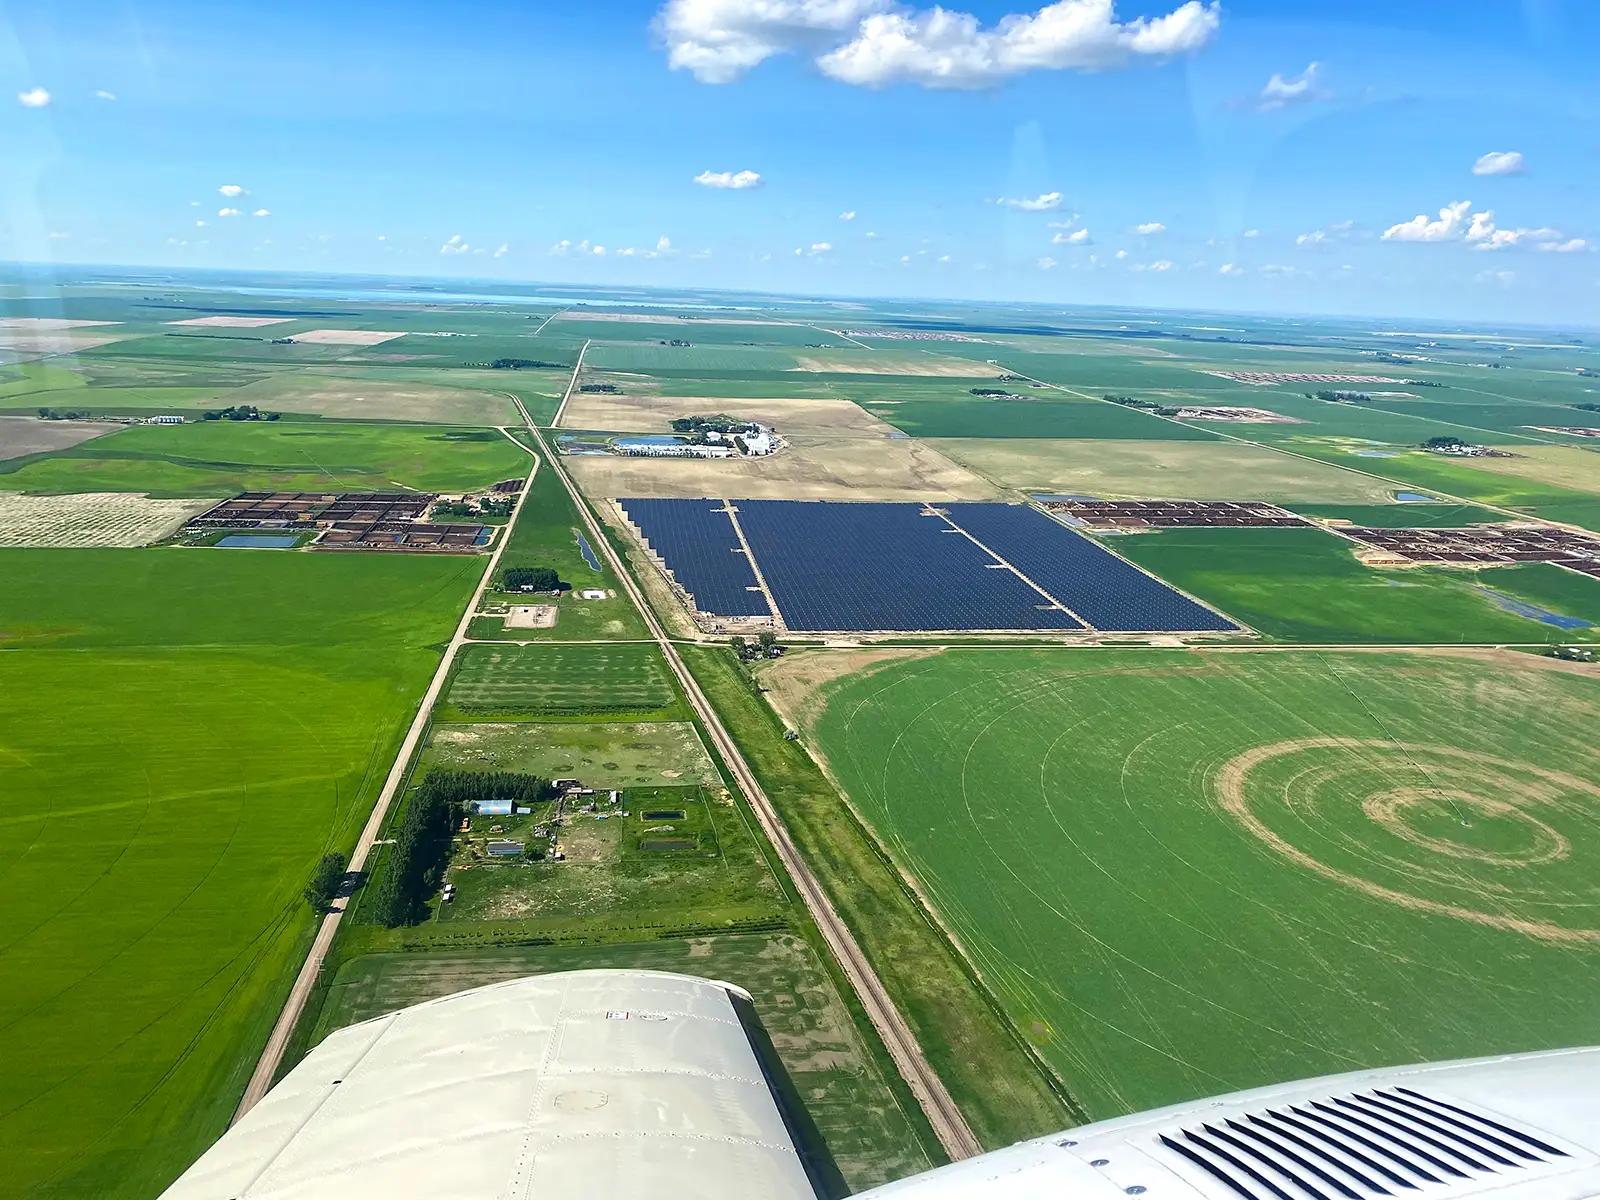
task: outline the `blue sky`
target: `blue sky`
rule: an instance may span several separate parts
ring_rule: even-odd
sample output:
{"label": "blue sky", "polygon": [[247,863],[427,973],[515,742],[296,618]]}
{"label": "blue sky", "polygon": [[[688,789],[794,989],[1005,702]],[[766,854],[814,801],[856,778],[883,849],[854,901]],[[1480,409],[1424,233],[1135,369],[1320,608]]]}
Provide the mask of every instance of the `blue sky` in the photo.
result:
{"label": "blue sky", "polygon": [[894,0],[666,0],[635,2],[208,4],[131,2],[12,5],[0,18],[0,256],[7,259],[304,270],[1316,312],[1379,313],[1600,324],[1600,7],[1583,0],[1538,0],[1155,3],[959,4],[942,17]]}

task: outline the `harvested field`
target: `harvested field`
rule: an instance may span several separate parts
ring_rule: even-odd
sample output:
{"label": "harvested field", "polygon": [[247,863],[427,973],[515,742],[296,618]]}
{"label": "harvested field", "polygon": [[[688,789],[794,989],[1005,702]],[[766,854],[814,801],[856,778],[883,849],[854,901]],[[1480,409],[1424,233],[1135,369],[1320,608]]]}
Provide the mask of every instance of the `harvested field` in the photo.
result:
{"label": "harvested field", "polygon": [[12,350],[24,355],[48,355],[69,354],[102,346],[134,335],[126,331],[106,332],[90,327],[115,326],[117,322],[75,321],[56,321],[43,319],[12,318],[0,323],[0,349]]}
{"label": "harvested field", "polygon": [[277,374],[230,392],[230,402],[253,404],[264,410],[316,414],[325,417],[481,426],[509,424],[518,420],[514,405],[503,395],[406,379],[388,380],[379,370],[369,368],[358,374],[297,372]]}
{"label": "harvested field", "polygon": [[1083,494],[1106,498],[1293,501],[1362,504],[1385,503],[1391,499],[1392,485],[1357,473],[1279,453],[1261,446],[1227,442],[1179,442],[1083,439],[939,439],[936,444],[942,452],[1003,487],[1025,492]]}
{"label": "harvested field", "polygon": [[850,434],[882,438],[894,432],[894,428],[850,400],[804,399],[749,399],[718,397],[664,397],[659,395],[574,392],[560,424],[567,428],[599,431],[650,433],[670,432],[670,420],[684,416],[722,414],[771,426],[786,436],[793,434]]}
{"label": "harvested field", "polygon": [[334,329],[320,329],[294,334],[294,341],[302,343],[359,346],[371,346],[405,336],[405,331],[396,332]]}
{"label": "harvested field", "polygon": [[288,317],[260,317],[217,315],[212,315],[167,322],[168,325],[252,329],[291,322],[294,318]]}
{"label": "harvested field", "polygon": [[931,445],[909,439],[870,440],[859,437],[795,435],[785,451],[768,457],[722,460],[573,457],[563,463],[587,493],[596,498],[637,497],[731,497],[751,499],[922,500],[984,500],[997,498],[997,490],[976,474],[951,461]]}
{"label": "harvested field", "polygon": [[13,416],[0,416],[0,460],[65,449],[119,429],[120,425],[106,422],[46,421],[35,417]]}
{"label": "harvested field", "polygon": [[151,499],[143,495],[119,493],[96,493],[65,495],[28,495],[0,491],[0,547],[136,547],[152,544],[176,532],[187,520],[213,505],[213,500]]}
{"label": "harvested field", "polygon": [[1519,444],[1509,448],[1516,457],[1506,458],[1477,458],[1457,460],[1468,466],[1501,475],[1513,476],[1538,482],[1593,493],[1600,493],[1600,453],[1585,446]]}
{"label": "harvested field", "polygon": [[817,373],[849,373],[883,375],[964,378],[996,378],[1006,373],[1005,368],[974,360],[929,353],[894,353],[874,351],[836,350],[795,356],[800,370]]}
{"label": "harvested field", "polygon": [[0,330],[7,331],[57,332],[89,327],[115,325],[121,322],[56,318],[9,316],[0,318]]}

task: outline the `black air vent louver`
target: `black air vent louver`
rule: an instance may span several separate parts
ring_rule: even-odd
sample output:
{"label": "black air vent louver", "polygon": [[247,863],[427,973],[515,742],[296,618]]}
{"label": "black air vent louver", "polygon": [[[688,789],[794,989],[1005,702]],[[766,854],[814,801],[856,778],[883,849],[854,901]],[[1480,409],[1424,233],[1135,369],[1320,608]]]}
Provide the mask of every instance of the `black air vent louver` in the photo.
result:
{"label": "black air vent louver", "polygon": [[1366,1200],[1374,1196],[1404,1197],[1434,1189],[1434,1195],[1495,1176],[1513,1176],[1527,1169],[1570,1157],[1548,1142],[1469,1109],[1403,1086],[1284,1106],[1237,1118],[1227,1117],[1158,1137],[1164,1146],[1247,1200]]}

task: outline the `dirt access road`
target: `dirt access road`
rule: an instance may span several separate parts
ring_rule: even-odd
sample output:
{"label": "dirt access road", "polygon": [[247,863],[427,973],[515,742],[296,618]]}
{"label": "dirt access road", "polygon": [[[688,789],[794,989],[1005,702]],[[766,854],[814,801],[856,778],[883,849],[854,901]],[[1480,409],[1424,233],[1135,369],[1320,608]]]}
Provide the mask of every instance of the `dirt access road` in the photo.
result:
{"label": "dirt access road", "polygon": [[545,463],[563,483],[587,526],[591,543],[601,549],[641,614],[700,719],[738,783],[834,955],[857,994],[901,1074],[912,1091],[944,1149],[954,1162],[983,1152],[945,1086],[929,1064],[913,1034],[847,926],[813,874],[733,738],[683,662],[677,648],[657,618],[580,493],[530,420]]}
{"label": "dirt access road", "polygon": [[[400,789],[460,649],[471,641],[466,634],[521,514],[540,462],[530,451],[530,468],[513,513],[491,554],[482,577],[469,602],[423,698],[350,859],[347,870],[352,874],[363,870],[389,810]],[[281,1064],[283,1056],[317,980],[350,900],[345,895],[333,903],[320,925],[310,951],[279,1016],[232,1120],[236,1122],[267,1094]],[[528,449],[503,426],[499,431],[522,449]]]}

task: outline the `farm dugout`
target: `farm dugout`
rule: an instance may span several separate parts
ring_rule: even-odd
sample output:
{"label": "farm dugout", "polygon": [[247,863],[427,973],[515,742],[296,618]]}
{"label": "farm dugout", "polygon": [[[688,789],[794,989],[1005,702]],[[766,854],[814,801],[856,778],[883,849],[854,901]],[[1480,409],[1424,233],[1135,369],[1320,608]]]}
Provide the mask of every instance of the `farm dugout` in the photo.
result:
{"label": "farm dugout", "polygon": [[0,737],[0,907],[6,932],[0,949],[0,1150],[0,1197],[153,1197],[226,1127],[314,923],[299,895],[320,853],[350,848],[482,562],[442,557],[217,554],[179,550],[0,550]]}
{"label": "farm dugout", "polygon": [[1286,1079],[1395,1063],[1584,1044],[1598,1036],[1592,984],[1600,958],[1600,896],[1591,867],[1600,848],[1600,756],[1586,735],[1600,716],[1600,682],[1516,659],[1383,654],[1006,651],[959,651],[886,665],[832,684],[813,734],[849,797],[955,934],[1010,1017],[1097,1118]]}

